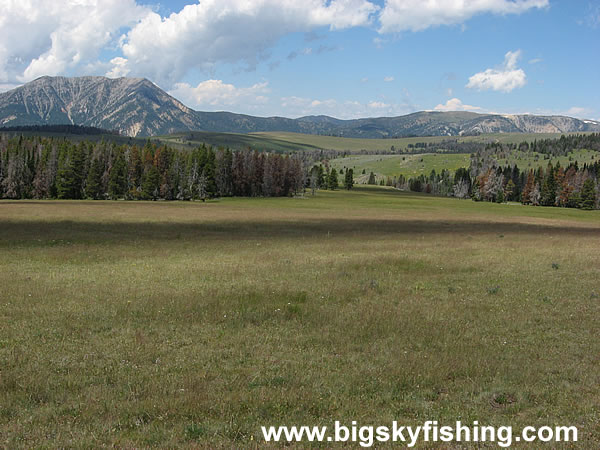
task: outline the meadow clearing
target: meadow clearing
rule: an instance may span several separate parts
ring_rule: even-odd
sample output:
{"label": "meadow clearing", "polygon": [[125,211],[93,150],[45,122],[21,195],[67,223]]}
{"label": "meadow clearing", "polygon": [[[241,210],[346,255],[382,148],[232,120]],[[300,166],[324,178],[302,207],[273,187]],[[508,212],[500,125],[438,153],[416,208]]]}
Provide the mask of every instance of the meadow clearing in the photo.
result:
{"label": "meadow clearing", "polygon": [[[343,170],[352,168],[358,183],[366,183],[370,172],[374,172],[377,178],[386,177],[395,177],[402,175],[407,178],[414,178],[420,175],[429,176],[433,169],[439,174],[445,169],[452,174],[460,167],[468,168],[470,164],[470,153],[424,153],[422,154],[378,155],[353,155],[332,159],[330,163],[332,167]],[[531,169],[546,168],[550,162],[555,166],[558,162],[562,167],[566,167],[571,163],[577,162],[580,167],[586,164],[592,164],[597,160],[598,152],[590,150],[571,150],[567,155],[558,157],[550,157],[541,153],[512,150],[507,158],[497,159],[499,167],[516,165],[522,171],[527,171]]]}
{"label": "meadow clearing", "polygon": [[[227,147],[233,150],[258,149],[265,151],[286,153],[301,150],[332,150],[351,153],[359,153],[366,150],[370,152],[389,153],[393,146],[396,152],[406,152],[415,151],[408,146],[414,146],[421,143],[434,144],[440,144],[448,140],[460,142],[518,144],[524,141],[531,142],[535,140],[560,138],[561,133],[503,133],[483,134],[475,136],[427,136],[377,139],[373,138],[352,138],[285,132],[258,132],[243,134],[237,133],[199,132],[182,132],[156,137],[156,140],[176,148],[189,148],[204,144],[216,147]],[[136,138],[143,144],[144,138]]]}
{"label": "meadow clearing", "polygon": [[239,198],[201,202],[1,201],[0,211],[0,447],[178,446],[243,448],[262,447],[260,425],[332,425],[334,420],[379,425],[395,420],[410,425],[433,419],[443,423],[478,421],[487,425],[537,426],[577,425],[581,448],[599,447],[600,435],[600,212],[464,201],[365,187],[349,191],[322,192],[305,198]]}
{"label": "meadow clearing", "polygon": [[370,172],[374,172],[378,177],[393,177],[401,175],[407,178],[417,177],[421,175],[429,176],[433,169],[439,174],[445,169],[453,174],[458,168],[470,166],[470,154],[463,153],[459,154],[427,153],[425,154],[399,155],[352,155],[341,158],[332,159],[330,162],[331,166],[339,170],[352,169],[355,176],[358,182],[366,183]]}

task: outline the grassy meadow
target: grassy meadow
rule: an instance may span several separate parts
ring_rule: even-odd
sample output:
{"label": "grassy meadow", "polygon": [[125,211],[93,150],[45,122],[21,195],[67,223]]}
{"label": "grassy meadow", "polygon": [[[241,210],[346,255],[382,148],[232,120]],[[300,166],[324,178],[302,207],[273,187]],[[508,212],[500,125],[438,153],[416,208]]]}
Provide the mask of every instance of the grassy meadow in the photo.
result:
{"label": "grassy meadow", "polygon": [[363,171],[366,171],[362,181],[366,182],[371,171],[380,176],[386,176],[390,177],[394,176],[403,175],[408,178],[416,177],[422,174],[428,176],[433,169],[439,174],[442,170],[446,169],[453,173],[460,167],[469,167],[470,163],[470,154],[456,154],[429,153],[425,154],[401,155],[353,155],[341,158],[337,158],[330,161],[332,167],[339,169],[352,169],[356,178],[361,181],[360,177]]}
{"label": "grassy meadow", "polygon": [[[468,168],[470,164],[470,154],[432,153],[422,154],[382,155],[351,155],[331,160],[332,168],[341,169],[352,168],[357,182],[366,183],[371,170],[378,177],[391,177],[401,175],[409,178],[421,175],[429,176],[433,169],[439,174],[442,170],[446,169],[453,173],[460,167]],[[551,162],[554,166],[558,161],[563,168],[576,161],[581,166],[594,163],[598,157],[598,152],[587,150],[575,150],[564,156],[545,159],[546,155],[535,152],[523,152],[514,150],[509,153],[509,157],[498,159],[498,163],[500,167],[517,165],[521,171],[547,166]],[[361,175],[364,170],[366,175]]]}
{"label": "grassy meadow", "polygon": [[0,211],[0,445],[9,448],[54,447],[263,447],[260,425],[333,425],[335,419],[362,425],[389,425],[394,419],[409,426],[436,419],[443,425],[476,420],[485,425],[539,426],[577,425],[581,448],[598,448],[600,437],[600,212],[461,201],[375,188],[359,188],[352,191],[320,192],[314,198],[228,199],[207,202],[1,201]]}
{"label": "grassy meadow", "polygon": [[600,154],[596,151],[580,149],[582,150],[571,150],[567,155],[558,157],[554,156],[548,159],[544,158],[549,156],[533,151],[524,152],[516,150],[511,151],[507,158],[502,158],[498,160],[500,166],[510,165],[511,166],[517,165],[520,170],[535,169],[539,167],[546,167],[550,162],[555,166],[558,162],[562,167],[566,167],[573,162],[577,162],[580,167],[586,164],[594,164]]}
{"label": "grassy meadow", "polygon": [[414,145],[418,143],[440,143],[449,139],[461,142],[478,142],[483,143],[498,142],[504,144],[517,144],[524,141],[531,142],[535,140],[560,138],[561,133],[539,133],[535,134],[519,133],[484,134],[477,136],[441,136],[398,138],[381,139],[365,138],[348,138],[332,136],[315,135],[287,132],[258,132],[245,134],[235,133],[201,132],[184,132],[153,138],[177,148],[189,148],[204,144],[216,147],[226,147],[236,150],[241,150],[249,148],[272,152],[292,152],[300,150],[310,150],[321,149],[357,153],[364,151],[389,153],[393,145],[395,151],[409,152],[409,144]]}

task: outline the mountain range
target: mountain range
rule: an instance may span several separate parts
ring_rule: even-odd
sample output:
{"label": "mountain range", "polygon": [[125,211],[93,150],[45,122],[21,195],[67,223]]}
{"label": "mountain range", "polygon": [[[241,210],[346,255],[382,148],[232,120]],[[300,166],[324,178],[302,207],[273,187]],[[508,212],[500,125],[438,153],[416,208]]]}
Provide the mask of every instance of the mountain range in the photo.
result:
{"label": "mountain range", "polygon": [[482,114],[470,112],[446,112],[430,111],[414,113],[402,116],[341,120],[326,116],[310,116],[293,119],[281,117],[258,117],[228,112],[203,112],[193,110],[174,98],[147,79],[141,78],[111,78],[93,76],[77,77],[51,77],[45,76],[14,89],[0,94],[0,127],[11,127],[27,125],[72,124],[115,130],[126,136],[152,136],[184,131],[204,131],[241,133],[279,131],[361,138],[401,137],[406,136],[451,136],[484,133],[559,133],[600,131],[600,122],[559,116],[512,115]]}

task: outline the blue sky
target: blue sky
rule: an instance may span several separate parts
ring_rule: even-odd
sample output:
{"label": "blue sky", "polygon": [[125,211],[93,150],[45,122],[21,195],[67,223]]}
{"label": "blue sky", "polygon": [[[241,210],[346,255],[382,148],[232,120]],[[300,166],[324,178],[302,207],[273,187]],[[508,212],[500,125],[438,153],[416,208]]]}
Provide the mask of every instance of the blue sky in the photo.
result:
{"label": "blue sky", "polygon": [[557,114],[600,120],[600,2],[583,0],[384,0],[204,0],[200,1],[70,0],[60,2],[40,0],[33,6],[26,1],[9,3],[0,22],[0,86],[5,90],[44,75],[81,75],[136,76],[148,78],[192,108],[209,111],[224,110],[263,116],[278,115],[293,117],[312,114],[326,114],[341,118],[400,115],[422,110],[469,110],[477,112]]}

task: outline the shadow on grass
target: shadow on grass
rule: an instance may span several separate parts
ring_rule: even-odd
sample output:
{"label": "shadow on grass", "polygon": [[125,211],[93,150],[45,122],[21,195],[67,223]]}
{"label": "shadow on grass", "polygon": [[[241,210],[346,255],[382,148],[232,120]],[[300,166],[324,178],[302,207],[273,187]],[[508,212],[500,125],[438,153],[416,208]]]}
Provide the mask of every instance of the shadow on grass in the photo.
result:
{"label": "shadow on grass", "polygon": [[595,237],[600,235],[599,228],[555,226],[509,222],[425,221],[419,220],[363,219],[328,219],[295,221],[275,220],[254,221],[241,219],[233,221],[218,221],[191,223],[175,222],[120,222],[32,221],[0,220],[0,246],[5,247],[20,243],[45,246],[49,241],[58,240],[73,242],[123,242],[127,241],[184,239],[191,240],[221,239],[232,240],[263,239],[279,239],[345,237],[356,239],[384,236],[403,238],[413,238],[420,235],[449,235],[454,234],[458,236],[481,235],[492,235],[509,238],[511,234]]}

